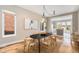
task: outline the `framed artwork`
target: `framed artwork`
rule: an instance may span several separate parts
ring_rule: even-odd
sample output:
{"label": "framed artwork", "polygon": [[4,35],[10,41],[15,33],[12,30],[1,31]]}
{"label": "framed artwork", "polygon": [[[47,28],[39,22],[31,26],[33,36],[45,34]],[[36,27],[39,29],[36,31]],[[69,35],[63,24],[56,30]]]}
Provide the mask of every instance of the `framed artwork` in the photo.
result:
{"label": "framed artwork", "polygon": [[30,29],[30,25],[31,21],[28,17],[28,20],[26,17],[25,19],[25,29]]}
{"label": "framed artwork", "polygon": [[16,14],[13,12],[5,10],[2,10],[2,36],[5,37],[15,36],[16,34]]}
{"label": "framed artwork", "polygon": [[39,25],[37,20],[33,20],[28,18],[27,20],[25,17],[25,29],[35,30],[38,29],[38,25]]}

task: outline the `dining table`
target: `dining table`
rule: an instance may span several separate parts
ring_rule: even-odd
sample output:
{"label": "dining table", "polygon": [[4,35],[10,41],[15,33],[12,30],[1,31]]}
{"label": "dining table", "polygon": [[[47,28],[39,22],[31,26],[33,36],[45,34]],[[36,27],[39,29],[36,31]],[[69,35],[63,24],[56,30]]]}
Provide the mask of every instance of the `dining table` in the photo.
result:
{"label": "dining table", "polygon": [[38,41],[38,50],[39,48],[38,52],[40,53],[40,44],[41,46],[40,42],[41,44],[40,40],[43,38],[45,39],[45,37],[47,37],[53,34],[47,33],[39,33],[37,34],[30,35],[31,38],[39,40]]}

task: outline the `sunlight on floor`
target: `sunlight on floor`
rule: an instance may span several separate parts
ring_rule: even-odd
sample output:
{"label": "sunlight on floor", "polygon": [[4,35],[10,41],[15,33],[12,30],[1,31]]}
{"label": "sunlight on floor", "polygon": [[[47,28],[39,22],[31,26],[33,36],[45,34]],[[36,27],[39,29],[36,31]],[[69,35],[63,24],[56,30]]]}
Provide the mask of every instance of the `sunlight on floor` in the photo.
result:
{"label": "sunlight on floor", "polygon": [[71,44],[70,45],[71,41],[71,37],[70,34],[71,36],[70,32],[64,32],[64,39],[63,44],[66,45],[70,46]]}
{"label": "sunlight on floor", "polygon": [[59,49],[59,52],[63,53],[67,53],[74,52],[72,50],[71,43],[71,39],[70,32],[64,32],[64,40],[62,44]]}

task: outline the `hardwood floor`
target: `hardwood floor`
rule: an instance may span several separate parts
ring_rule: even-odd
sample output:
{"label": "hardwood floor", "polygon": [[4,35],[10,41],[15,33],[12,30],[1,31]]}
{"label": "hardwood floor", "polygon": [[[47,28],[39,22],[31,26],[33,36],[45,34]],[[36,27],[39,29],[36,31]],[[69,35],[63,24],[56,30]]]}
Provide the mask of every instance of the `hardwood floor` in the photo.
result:
{"label": "hardwood floor", "polygon": [[[64,45],[63,40],[59,40],[58,38],[57,42],[57,46],[56,44],[55,48],[50,50],[51,49],[45,49],[41,48],[41,53],[75,53],[79,52],[75,50],[71,45],[65,44]],[[0,49],[0,53],[24,53],[24,42],[20,42],[20,43],[15,44],[4,47]],[[33,52],[29,52],[32,53],[39,53],[34,51],[37,51],[35,50],[33,51],[32,48],[36,48],[34,47],[32,47],[31,46],[31,50],[28,50]],[[26,52],[27,54],[28,52],[28,51]],[[37,48],[39,47],[35,47]],[[26,49],[27,51],[27,48]],[[38,52],[38,49],[37,50]],[[79,50],[79,49],[78,48],[78,50]]]}
{"label": "hardwood floor", "polygon": [[58,42],[60,41],[58,41],[57,47],[54,49],[54,53],[78,53],[79,49],[76,48],[69,44],[68,46],[68,44],[64,44],[63,41]]}
{"label": "hardwood floor", "polygon": [[0,53],[20,53],[24,52],[24,43],[23,42],[19,42],[17,43],[13,43],[15,44],[8,45],[4,47],[1,47],[0,49]]}

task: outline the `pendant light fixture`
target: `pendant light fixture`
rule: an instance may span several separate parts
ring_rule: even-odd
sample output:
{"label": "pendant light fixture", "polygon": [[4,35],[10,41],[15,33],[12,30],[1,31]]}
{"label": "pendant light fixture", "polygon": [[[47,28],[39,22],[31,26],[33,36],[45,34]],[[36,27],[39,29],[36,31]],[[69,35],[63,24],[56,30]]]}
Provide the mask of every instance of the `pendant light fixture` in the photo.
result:
{"label": "pendant light fixture", "polygon": [[47,10],[49,9],[44,5],[43,6],[43,16],[44,18],[46,13],[48,16],[55,16],[56,14],[55,8],[54,10],[50,9],[49,10],[51,10],[53,11],[51,12]]}
{"label": "pendant light fixture", "polygon": [[41,20],[42,23],[45,22],[45,6],[43,4],[43,11],[42,22]]}

